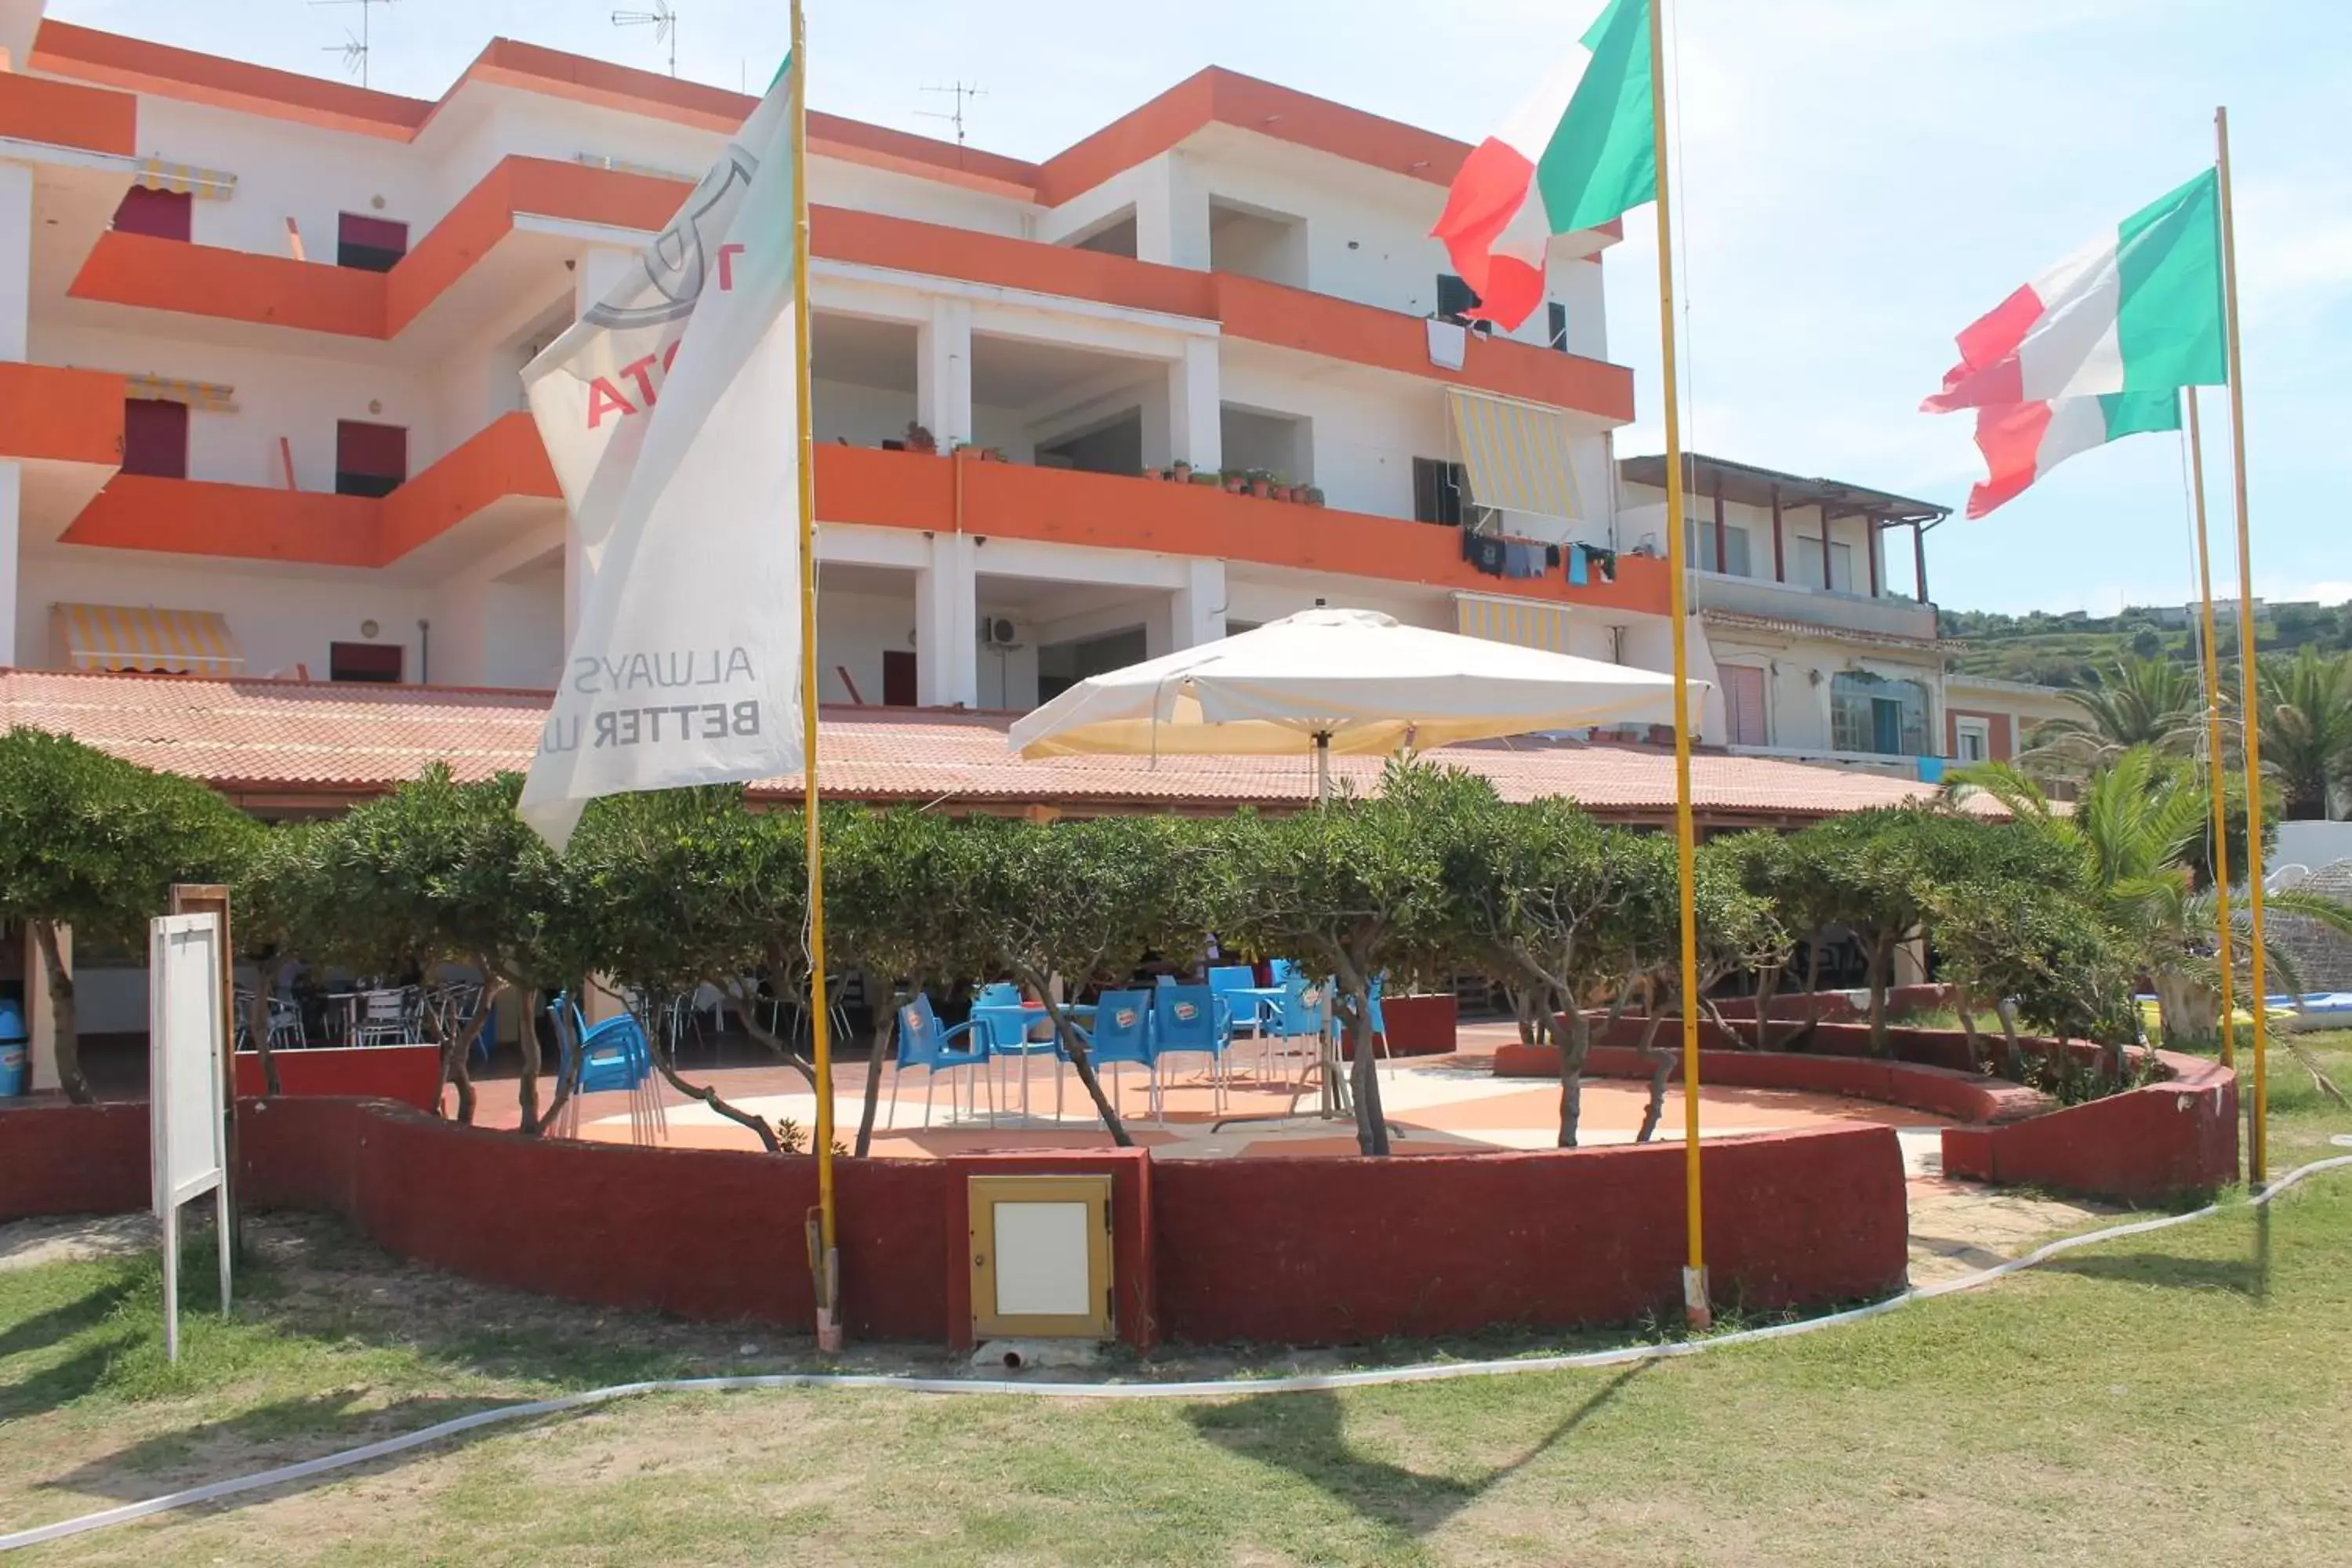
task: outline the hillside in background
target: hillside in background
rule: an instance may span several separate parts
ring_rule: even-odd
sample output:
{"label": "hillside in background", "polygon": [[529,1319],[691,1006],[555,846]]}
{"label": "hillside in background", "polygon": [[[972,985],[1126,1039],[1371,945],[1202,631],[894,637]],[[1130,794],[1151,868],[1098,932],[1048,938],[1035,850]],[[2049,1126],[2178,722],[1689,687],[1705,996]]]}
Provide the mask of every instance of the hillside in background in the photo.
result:
{"label": "hillside in background", "polygon": [[[2022,616],[1938,609],[1939,634],[1968,645],[1952,663],[1962,673],[2064,687],[2082,685],[2088,670],[2126,655],[2168,657],[2187,663],[2198,658],[2193,624],[2179,606],[2132,607],[2114,616],[2033,612]],[[2291,603],[2258,605],[2255,623],[2260,654],[2290,653],[2307,645],[2327,653],[2352,648],[2352,603],[2338,605]],[[2220,651],[2225,663],[2234,663],[2237,647],[2234,611],[2218,620]]]}

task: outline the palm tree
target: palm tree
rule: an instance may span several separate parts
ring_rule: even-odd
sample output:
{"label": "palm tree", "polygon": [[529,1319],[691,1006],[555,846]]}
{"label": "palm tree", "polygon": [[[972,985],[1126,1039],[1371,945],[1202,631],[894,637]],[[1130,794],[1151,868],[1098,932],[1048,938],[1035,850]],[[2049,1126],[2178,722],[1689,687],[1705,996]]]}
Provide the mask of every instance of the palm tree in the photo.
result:
{"label": "palm tree", "polygon": [[2121,658],[2109,668],[2092,671],[2088,686],[2063,694],[2081,714],[2050,721],[2040,727],[2030,757],[2095,766],[2133,747],[2145,746],[2167,754],[2189,754],[2197,747],[2205,707],[2200,680],[2189,667],[2159,656],[2155,658]]}
{"label": "palm tree", "polygon": [[2326,819],[2331,786],[2352,784],[2352,655],[2326,656],[2305,646],[2289,660],[2273,659],[2257,664],[2260,743],[2264,772],[2282,786],[2284,817],[2288,820]]}
{"label": "palm tree", "polygon": [[[2213,889],[2197,887],[2190,868],[2206,828],[2209,797],[2196,767],[2143,746],[2123,751],[2093,774],[2080,798],[2063,813],[2021,770],[2002,762],[1971,764],[1947,774],[1948,794],[1979,790],[2000,801],[2014,817],[2080,844],[2093,868],[2093,894],[2105,917],[2127,942],[2158,994],[2160,1036],[2168,1046],[2210,1037],[2220,1026],[2217,900]],[[2352,936],[2352,907],[2325,895],[2297,889],[2267,894],[2266,910],[2307,917]],[[2231,963],[2239,994],[2252,998],[2252,923],[2244,899],[2233,900]],[[2264,934],[2264,964],[2292,993],[2301,990],[2293,958]],[[2283,1042],[2330,1097],[2345,1099],[2302,1047],[2290,1038]]]}

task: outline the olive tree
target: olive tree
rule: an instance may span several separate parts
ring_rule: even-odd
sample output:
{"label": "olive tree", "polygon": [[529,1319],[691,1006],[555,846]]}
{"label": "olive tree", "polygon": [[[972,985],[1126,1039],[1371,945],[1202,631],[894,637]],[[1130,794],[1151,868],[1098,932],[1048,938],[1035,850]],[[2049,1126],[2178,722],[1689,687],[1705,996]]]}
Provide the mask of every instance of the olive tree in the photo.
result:
{"label": "olive tree", "polygon": [[1446,820],[1448,814],[1475,810],[1478,793],[1451,770],[1392,760],[1384,772],[1379,794],[1366,798],[1344,796],[1286,818],[1239,816],[1217,833],[1211,923],[1226,944],[1258,952],[1285,952],[1336,981],[1335,1015],[1347,1028],[1353,1052],[1352,1093],[1360,1151],[1367,1155],[1389,1153],[1388,1126],[1382,1114],[1370,1013],[1370,986],[1385,970],[1417,965],[1442,967],[1459,951],[1460,922],[1445,885],[1445,844],[1462,830]]}
{"label": "olive tree", "polygon": [[520,1126],[527,1134],[540,1131],[538,1040],[532,1013],[543,990],[567,983],[583,972],[583,926],[572,908],[565,870],[553,851],[514,814],[523,779],[513,773],[473,784],[458,784],[446,766],[436,763],[417,779],[352,810],[331,842],[336,880],[345,905],[349,949],[379,967],[424,970],[440,963],[468,967],[482,974],[485,992],[480,1006],[441,1043],[442,1081],[457,1089],[458,1121],[472,1121],[476,1097],[467,1068],[468,1055],[498,1001],[515,994],[523,1006]]}
{"label": "olive tree", "polygon": [[0,919],[25,926],[37,950],[49,988],[59,1081],[71,1100],[87,1104],[94,1098],[79,1060],[74,978],[63,957],[59,930],[70,929],[90,939],[140,943],[145,921],[166,910],[170,886],[177,882],[227,882],[261,829],[207,787],[194,780],[142,768],[61,735],[19,726],[0,736]]}
{"label": "olive tree", "polygon": [[869,983],[891,987],[890,1005],[875,1005],[868,1068],[853,1153],[861,1158],[868,1153],[885,1068],[896,1047],[898,1007],[934,982],[976,973],[986,963],[964,900],[971,872],[968,857],[983,837],[938,814],[907,807],[882,811],[842,808],[824,816],[824,860],[829,945],[838,963],[862,968]]}
{"label": "olive tree", "polygon": [[647,1028],[656,1065],[671,1086],[753,1131],[772,1153],[784,1146],[766,1120],[730,1104],[709,1087],[687,1082],[676,1066],[675,1040],[656,1002],[710,986],[732,999],[745,1031],[815,1087],[814,1065],[787,1036],[761,1017],[757,984],[763,974],[780,1003],[803,995],[809,973],[805,817],[798,811],[753,812],[745,808],[740,786],[724,785],[617,795],[597,802],[583,817],[564,859],[593,953],[593,968],[626,983],[648,1001]]}
{"label": "olive tree", "polygon": [[959,885],[943,892],[958,905],[976,951],[1044,1000],[1056,1037],[1116,1144],[1133,1142],[1094,1071],[1085,1036],[1054,985],[1057,978],[1072,995],[1087,985],[1123,983],[1150,953],[1192,942],[1205,927],[1200,918],[1201,830],[1189,820],[1158,816],[1044,824],[982,817],[958,825],[966,845],[952,859]]}
{"label": "olive tree", "polygon": [[237,868],[232,886],[235,931],[241,946],[255,959],[257,977],[246,1020],[270,1095],[282,1092],[271,1039],[270,1002],[287,971],[299,961],[318,967],[351,961],[350,934],[356,925],[336,875],[335,838],[342,830],[344,818],[283,823],[257,835]]}

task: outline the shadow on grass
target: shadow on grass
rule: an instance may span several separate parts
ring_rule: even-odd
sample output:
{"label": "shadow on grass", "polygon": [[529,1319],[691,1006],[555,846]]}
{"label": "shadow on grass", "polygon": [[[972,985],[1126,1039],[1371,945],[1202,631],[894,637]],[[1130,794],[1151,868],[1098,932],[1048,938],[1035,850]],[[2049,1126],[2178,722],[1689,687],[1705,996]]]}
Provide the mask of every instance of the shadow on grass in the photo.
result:
{"label": "shadow on grass", "polygon": [[103,1321],[136,1286],[135,1278],[128,1276],[98,1282],[81,1296],[16,1321],[0,1332],[0,1361],[45,1348],[85,1331]]}
{"label": "shadow on grass", "polygon": [[[509,1402],[492,1397],[415,1396],[381,1405],[360,1405],[358,1390],[343,1390],[278,1400],[217,1421],[205,1422],[139,1441],[40,1483],[46,1490],[134,1501],[210,1479],[243,1476],[355,1448]],[[508,1436],[564,1416],[544,1415],[485,1425],[425,1446],[192,1508],[194,1512],[220,1513],[320,1486],[385,1472],[424,1458],[437,1458],[487,1437]]]}
{"label": "shadow on grass", "polygon": [[2271,1205],[2252,1209],[2253,1239],[2246,1258],[2194,1258],[2159,1252],[2104,1252],[2065,1255],[2042,1266],[2048,1271],[2088,1279],[2170,1289],[2221,1290],[2263,1304],[2269,1300],[2272,1284]]}
{"label": "shadow on grass", "polygon": [[1186,1416],[1200,1435],[1243,1459],[1288,1471],[1372,1521],[1413,1537],[1427,1536],[1473,1502],[1568,1437],[1655,1363],[1642,1361],[1617,1373],[1516,1458],[1470,1479],[1429,1475],[1360,1453],[1346,1436],[1339,1396],[1330,1392],[1270,1394],[1189,1410]]}

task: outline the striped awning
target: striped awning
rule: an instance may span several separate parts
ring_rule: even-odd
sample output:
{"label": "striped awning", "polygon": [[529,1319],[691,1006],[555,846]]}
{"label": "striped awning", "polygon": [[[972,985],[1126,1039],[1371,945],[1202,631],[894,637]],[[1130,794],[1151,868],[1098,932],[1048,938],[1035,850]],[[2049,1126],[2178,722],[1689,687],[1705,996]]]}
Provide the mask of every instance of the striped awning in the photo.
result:
{"label": "striped awning", "polygon": [[238,176],[233,173],[211,170],[150,158],[141,162],[133,183],[149,189],[188,195],[204,199],[229,199],[235,193]]}
{"label": "striped awning", "polygon": [[200,412],[236,412],[233,386],[148,375],[126,376],[126,395],[133,398],[178,402]]}
{"label": "striped awning", "polygon": [[1559,605],[1494,595],[1456,594],[1457,632],[1462,636],[1559,653],[1570,653],[1567,607]]}
{"label": "striped awning", "polygon": [[1456,388],[1447,391],[1459,447],[1474,499],[1481,505],[1549,518],[1576,521],[1584,515],[1570,459],[1570,428],[1563,410]]}
{"label": "striped awning", "polygon": [[217,612],[63,603],[53,605],[52,622],[59,651],[72,668],[89,670],[135,670],[230,676],[240,672],[246,660],[225,616]]}

